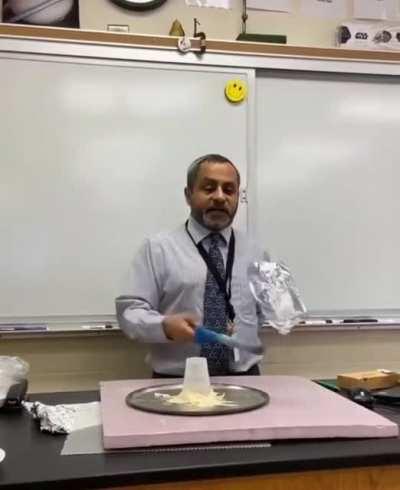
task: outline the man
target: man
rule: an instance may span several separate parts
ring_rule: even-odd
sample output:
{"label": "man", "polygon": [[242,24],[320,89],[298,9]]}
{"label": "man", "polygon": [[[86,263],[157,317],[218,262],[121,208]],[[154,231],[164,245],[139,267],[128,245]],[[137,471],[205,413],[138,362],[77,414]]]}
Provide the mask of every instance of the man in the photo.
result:
{"label": "man", "polygon": [[243,351],[232,350],[219,344],[198,345],[194,343],[194,330],[200,324],[217,331],[233,335],[244,342],[259,346],[258,329],[259,320],[255,301],[251,294],[247,278],[247,269],[249,264],[262,258],[260,253],[244,234],[232,229],[231,225],[237,211],[239,199],[240,175],[233,163],[221,155],[209,154],[196,159],[188,169],[185,196],[191,211],[186,224],[171,232],[162,233],[151,239],[147,239],[139,251],[133,263],[129,296],[117,297],[117,315],[122,330],[131,338],[150,344],[150,360],[154,377],[183,376],[186,358],[200,355],[207,357],[210,375],[259,374],[258,363],[262,357]]}

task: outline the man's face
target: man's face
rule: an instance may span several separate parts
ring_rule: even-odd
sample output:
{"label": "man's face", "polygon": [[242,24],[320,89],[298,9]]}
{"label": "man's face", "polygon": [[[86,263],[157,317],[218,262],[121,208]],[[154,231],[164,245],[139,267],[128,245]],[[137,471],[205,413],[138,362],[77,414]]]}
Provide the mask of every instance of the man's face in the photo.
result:
{"label": "man's face", "polygon": [[191,215],[203,226],[213,231],[219,231],[229,226],[232,222],[237,211],[239,194],[239,186],[237,174],[233,166],[227,163],[221,163],[205,162],[201,164],[193,189],[185,188],[185,194],[187,202],[191,209]]}

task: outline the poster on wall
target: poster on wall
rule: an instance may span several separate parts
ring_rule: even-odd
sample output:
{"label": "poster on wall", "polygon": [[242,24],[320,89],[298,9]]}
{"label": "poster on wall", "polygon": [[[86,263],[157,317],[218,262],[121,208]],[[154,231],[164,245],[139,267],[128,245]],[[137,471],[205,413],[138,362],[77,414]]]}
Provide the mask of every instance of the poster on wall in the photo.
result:
{"label": "poster on wall", "polygon": [[292,0],[247,0],[247,8],[250,10],[260,10],[269,11],[290,13],[293,11]]}
{"label": "poster on wall", "polygon": [[348,16],[347,8],[347,4],[346,0],[300,0],[300,14],[306,17],[330,18],[334,19],[339,18],[343,18]]}
{"label": "poster on wall", "polygon": [[355,19],[384,20],[398,20],[400,16],[400,2],[397,0],[354,0],[353,7],[353,16]]}
{"label": "poster on wall", "polygon": [[79,28],[79,7],[78,0],[10,0],[4,0],[2,8],[2,21],[8,23],[38,25],[60,27],[64,27]]}

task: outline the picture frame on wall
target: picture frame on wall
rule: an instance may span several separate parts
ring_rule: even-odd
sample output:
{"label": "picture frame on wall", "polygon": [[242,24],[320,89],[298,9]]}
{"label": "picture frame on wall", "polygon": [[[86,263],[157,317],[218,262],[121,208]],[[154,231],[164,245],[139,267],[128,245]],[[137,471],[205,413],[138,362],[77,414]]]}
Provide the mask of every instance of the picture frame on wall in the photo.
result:
{"label": "picture frame on wall", "polygon": [[79,17],[79,0],[3,0],[2,11],[2,22],[9,23],[61,27],[80,28]]}

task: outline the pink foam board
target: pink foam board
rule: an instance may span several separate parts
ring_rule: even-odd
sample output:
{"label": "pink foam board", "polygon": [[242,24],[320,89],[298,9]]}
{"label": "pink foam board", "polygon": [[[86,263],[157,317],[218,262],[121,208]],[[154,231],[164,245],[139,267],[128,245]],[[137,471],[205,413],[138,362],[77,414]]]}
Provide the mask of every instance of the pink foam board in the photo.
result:
{"label": "pink foam board", "polygon": [[263,390],[269,394],[270,400],[268,405],[252,411],[235,414],[212,416],[186,416],[164,415],[140,411],[126,405],[124,397],[132,391],[144,387],[177,382],[182,380],[128,380],[100,382],[104,448],[108,449],[222,442],[310,438],[354,438],[397,437],[399,432],[397,424],[307,379],[293,376],[246,376],[241,377],[214,377],[211,382],[237,384]]}

